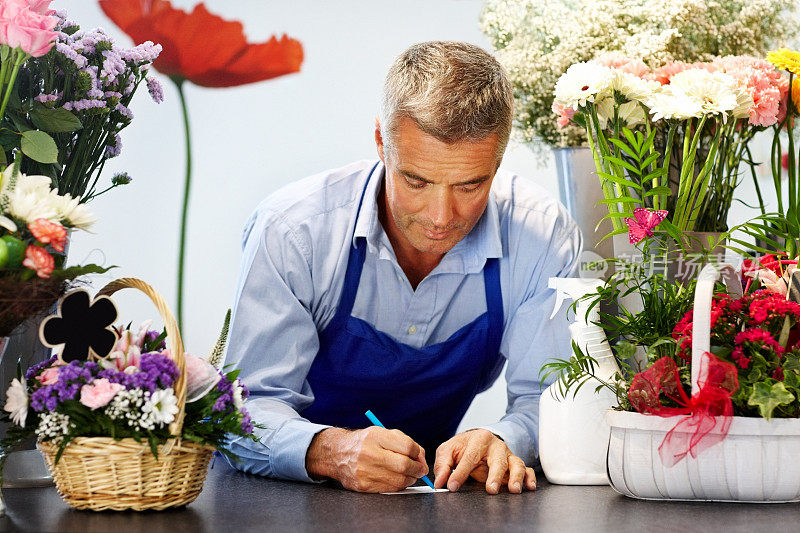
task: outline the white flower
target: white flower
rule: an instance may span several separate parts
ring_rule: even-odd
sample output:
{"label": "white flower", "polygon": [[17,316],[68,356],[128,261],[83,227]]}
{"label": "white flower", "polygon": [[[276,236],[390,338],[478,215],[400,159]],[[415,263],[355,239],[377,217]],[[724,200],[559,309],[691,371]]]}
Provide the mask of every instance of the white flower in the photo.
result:
{"label": "white flower", "polygon": [[645,105],[650,109],[650,113],[653,115],[652,120],[669,119],[685,120],[698,117],[702,115],[702,107],[699,102],[691,98],[682,91],[676,90],[670,85],[666,85],[648,97]]}
{"label": "white flower", "polygon": [[233,388],[233,401],[234,405],[237,410],[241,410],[244,404],[243,397],[243,389],[238,379],[233,382],[232,390]]}
{"label": "white flower", "polygon": [[14,233],[17,231],[17,225],[10,218],[0,215],[0,227],[7,229],[9,232]]}
{"label": "white flower", "polygon": [[13,422],[22,427],[25,427],[29,403],[25,383],[20,381],[18,378],[14,378],[7,392],[7,400],[4,406],[4,410],[9,413]]}
{"label": "white flower", "polygon": [[85,204],[80,203],[79,198],[73,198],[70,194],[58,195],[55,191],[51,191],[50,200],[52,206],[56,211],[58,219],[69,226],[78,228],[83,230],[87,230],[97,221],[88,209]]}
{"label": "white flower", "polygon": [[593,102],[598,95],[606,94],[612,90],[612,86],[615,76],[613,69],[593,62],[582,62],[571,65],[567,70],[558,80],[555,85],[554,93],[556,101],[575,110],[577,110],[588,102]]}
{"label": "white flower", "polygon": [[39,424],[35,432],[39,436],[45,438],[55,438],[62,437],[68,434],[73,425],[69,416],[55,411],[51,411],[41,415]]}
{"label": "white flower", "polygon": [[163,425],[171,423],[178,412],[177,399],[172,388],[159,389],[152,393],[142,407],[142,412],[149,414],[151,419],[157,424]]}
{"label": "white flower", "polygon": [[682,71],[671,78],[669,84],[673,91],[682,93],[699,106],[703,115],[721,115],[724,122],[727,118],[727,114],[740,107],[740,94],[743,90],[738,85],[734,78],[722,72],[710,72],[704,69],[695,68]]}
{"label": "white flower", "polygon": [[[617,115],[622,124],[628,127],[632,127],[644,123],[645,119],[644,111],[639,103],[635,101],[631,101],[617,106]],[[599,124],[601,129],[606,129],[610,122],[613,126],[615,98],[612,96],[601,99],[595,102],[596,110],[598,117]]]}
{"label": "white flower", "polygon": [[37,190],[26,190],[17,186],[8,196],[9,203],[8,208],[9,212],[15,217],[21,219],[27,223],[31,223],[37,219],[41,218],[49,220],[53,222],[59,222],[57,212],[50,201],[48,192],[43,193]]}
{"label": "white flower", "polygon": [[652,80],[645,80],[633,74],[616,69],[614,69],[615,76],[611,84],[612,89],[617,91],[631,101],[643,102],[662,86],[659,82]]}

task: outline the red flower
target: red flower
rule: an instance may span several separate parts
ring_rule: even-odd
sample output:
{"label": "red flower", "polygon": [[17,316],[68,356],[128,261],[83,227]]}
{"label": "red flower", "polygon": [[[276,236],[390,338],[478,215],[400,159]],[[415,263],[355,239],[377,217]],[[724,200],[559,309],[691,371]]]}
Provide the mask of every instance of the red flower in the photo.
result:
{"label": "red flower", "polygon": [[49,278],[54,268],[54,258],[43,248],[32,245],[29,245],[26,250],[25,258],[22,264],[26,267],[36,271],[37,276],[41,278]]}
{"label": "red flower", "polygon": [[242,24],[237,21],[229,21],[209,12],[202,2],[190,13],[172,7],[168,0],[99,0],[100,6],[107,15],[138,44],[148,40],[161,44],[164,49],[153,64],[158,71],[177,80],[188,80],[198,85],[208,87],[228,87],[256,82],[299,71],[303,58],[303,51],[301,43],[284,35],[278,40],[274,35],[265,43],[248,43],[244,35]]}
{"label": "red flower", "polygon": [[67,233],[64,227],[61,225],[42,218],[41,217],[28,225],[29,230],[38,241],[45,244],[50,244],[54,250],[60,252],[64,251],[67,238]]}

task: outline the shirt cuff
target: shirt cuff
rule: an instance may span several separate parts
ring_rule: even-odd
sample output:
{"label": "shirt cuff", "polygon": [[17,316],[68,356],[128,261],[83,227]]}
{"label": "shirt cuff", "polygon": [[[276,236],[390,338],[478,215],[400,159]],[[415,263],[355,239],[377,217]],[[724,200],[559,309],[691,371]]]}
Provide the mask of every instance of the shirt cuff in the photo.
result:
{"label": "shirt cuff", "polygon": [[311,442],[316,434],[333,426],[313,423],[307,420],[297,418],[288,420],[276,433],[273,437],[271,459],[275,477],[310,482],[317,481],[310,478],[306,469],[306,455]]}
{"label": "shirt cuff", "polygon": [[496,435],[505,442],[511,452],[522,459],[526,464],[526,466],[533,466],[533,462],[537,456],[535,442],[529,434],[527,430],[515,422],[508,420],[502,420],[496,423],[484,426],[481,426],[477,429],[484,429]]}

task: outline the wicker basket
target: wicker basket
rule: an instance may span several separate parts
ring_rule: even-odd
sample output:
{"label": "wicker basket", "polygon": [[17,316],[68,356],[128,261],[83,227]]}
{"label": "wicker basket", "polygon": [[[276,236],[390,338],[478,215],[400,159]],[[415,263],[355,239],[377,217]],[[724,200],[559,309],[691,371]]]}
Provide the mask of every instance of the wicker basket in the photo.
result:
{"label": "wicker basket", "polygon": [[[158,447],[158,459],[154,457],[147,442],[139,443],[130,438],[116,440],[106,437],[79,437],[68,443],[57,465],[55,459],[58,447],[52,442],[39,441],[38,448],[43,454],[54,479],[58,492],[67,503],[76,509],[109,510],[158,510],[187,504],[193,501],[202,490],[213,448],[173,438]],[[180,437],[185,410],[186,386],[184,349],[175,319],[161,295],[145,282],[132,278],[122,278],[108,284],[97,294],[109,296],[122,288],[133,288],[144,292],[155,304],[164,322],[172,355],[180,373],[174,387],[178,402],[179,411],[169,427],[170,435]]]}

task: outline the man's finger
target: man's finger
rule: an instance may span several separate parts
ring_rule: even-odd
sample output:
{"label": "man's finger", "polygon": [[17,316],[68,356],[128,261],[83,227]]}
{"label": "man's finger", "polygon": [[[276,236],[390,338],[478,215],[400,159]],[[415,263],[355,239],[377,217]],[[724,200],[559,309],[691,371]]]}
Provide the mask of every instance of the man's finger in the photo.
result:
{"label": "man's finger", "polygon": [[398,473],[406,476],[410,476],[417,479],[427,474],[427,467],[424,462],[420,463],[417,458],[413,458],[391,451],[385,450],[383,453],[383,462],[386,468],[392,472]]}
{"label": "man's finger", "polygon": [[512,493],[521,493],[523,489],[523,483],[525,478],[526,470],[524,462],[518,457],[513,455],[508,458],[508,473],[509,471],[508,480],[508,490]]}
{"label": "man's finger", "polygon": [[486,484],[486,491],[491,494],[498,494],[501,484],[505,475],[509,470],[509,453],[507,448],[504,444],[501,446],[491,446],[488,451],[487,456],[487,464],[489,468]]}
{"label": "man's finger", "polygon": [[447,441],[437,448],[434,466],[434,476],[435,474],[434,484],[435,488],[443,488],[448,480],[455,463],[455,459],[453,455],[453,445],[451,441]]}
{"label": "man's finger", "polygon": [[527,467],[525,474],[525,487],[529,490],[535,490],[537,485],[536,482],[536,477],[535,472],[533,468]]}
{"label": "man's finger", "polygon": [[470,439],[468,443],[465,451],[449,478],[447,485],[448,489],[453,492],[458,490],[468,478],[470,473],[484,460],[486,451],[486,444],[476,439]]}
{"label": "man's finger", "polygon": [[378,436],[378,444],[385,449],[391,451],[401,454],[416,460],[419,456],[422,449],[415,441],[399,430],[387,430],[381,432]]}

